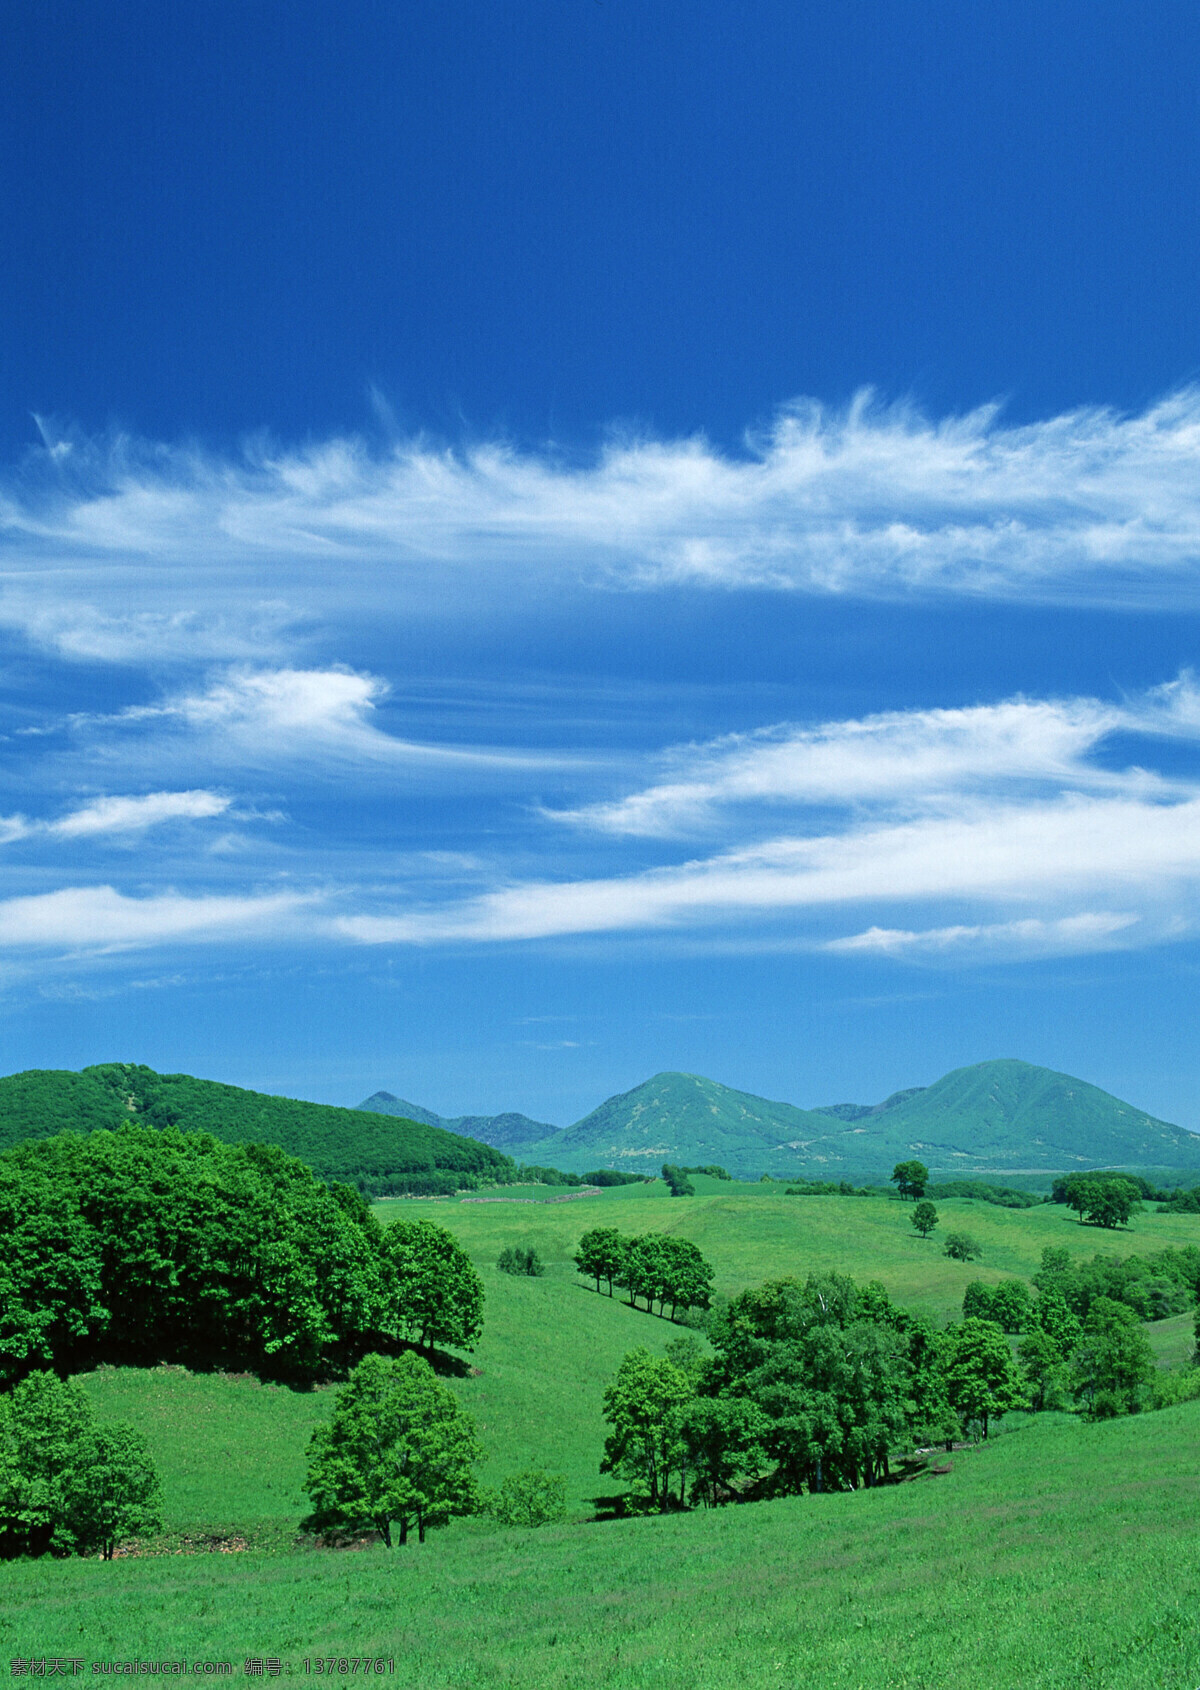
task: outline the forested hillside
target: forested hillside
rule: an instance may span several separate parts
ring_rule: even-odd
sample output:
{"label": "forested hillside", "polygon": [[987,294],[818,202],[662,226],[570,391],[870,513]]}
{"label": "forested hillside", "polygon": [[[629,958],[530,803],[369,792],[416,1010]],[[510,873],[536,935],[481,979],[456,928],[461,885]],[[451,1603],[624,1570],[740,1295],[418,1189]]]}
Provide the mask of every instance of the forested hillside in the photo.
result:
{"label": "forested hillside", "polygon": [[42,1139],[64,1130],[91,1132],[135,1119],[156,1127],[175,1125],[184,1130],[203,1130],[230,1144],[257,1142],[279,1146],[324,1177],[354,1184],[373,1194],[447,1192],[481,1181],[506,1183],[515,1171],[510,1159],[494,1148],[424,1123],[273,1096],[180,1074],[165,1076],[138,1064],[102,1064],[80,1072],[32,1070],[0,1079],[0,1150],[21,1141]]}

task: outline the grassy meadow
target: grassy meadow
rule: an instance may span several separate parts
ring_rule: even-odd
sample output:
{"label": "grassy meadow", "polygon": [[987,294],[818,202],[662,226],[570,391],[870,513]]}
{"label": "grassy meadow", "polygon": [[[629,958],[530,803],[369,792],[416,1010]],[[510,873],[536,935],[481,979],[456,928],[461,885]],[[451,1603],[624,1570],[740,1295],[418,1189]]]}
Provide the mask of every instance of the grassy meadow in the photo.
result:
{"label": "grassy meadow", "polygon": [[[485,1519],[458,1523],[405,1550],[316,1551],[296,1544],[307,1437],[332,1406],[329,1388],[298,1392],[243,1376],[193,1375],[180,1368],[102,1369],[84,1379],[99,1412],[133,1421],[147,1436],[164,1481],[166,1530],[154,1553],[114,1561],[18,1562],[0,1567],[0,1641],[11,1656],[63,1653],[94,1659],[209,1657],[277,1656],[302,1672],[306,1655],[386,1655],[400,1684],[516,1687],[793,1685],[881,1687],[1192,1687],[1200,1681],[1200,1511],[1200,1403],[1094,1426],[1068,1416],[1009,1416],[989,1445],[956,1454],[951,1474],[893,1487],[661,1518],[595,1522],[597,1499],[621,1487],[599,1475],[602,1392],[624,1353],[638,1343],[659,1351],[680,1329],[590,1289],[569,1260],[581,1230],[597,1224],[682,1232],[715,1263],[720,1293],[783,1274],[830,1267],[883,1282],[895,1298],[944,1318],[957,1315],[966,1281],[1032,1273],[1046,1244],[1065,1244],[1082,1255],[1200,1242],[1200,1217],[1140,1214],[1129,1232],[1099,1233],[1052,1204],[1014,1212],[963,1199],[940,1203],[941,1229],[970,1230],[984,1247],[980,1263],[956,1264],[912,1232],[908,1206],[885,1198],[813,1198],[698,1178],[695,1199],[670,1199],[661,1183],[551,1203],[544,1187],[516,1194],[534,1202],[381,1202],[380,1217],[426,1215],[453,1230],[477,1264],[487,1292],[484,1336],[454,1388],[476,1416],[488,1454],[485,1483],[533,1463],[566,1475],[569,1521],[537,1532],[504,1531]],[[1148,1328],[1161,1364],[1182,1365],[1193,1343],[1191,1313]],[[501,1248],[533,1242],[548,1265],[543,1278],[515,1278],[494,1268]]]}

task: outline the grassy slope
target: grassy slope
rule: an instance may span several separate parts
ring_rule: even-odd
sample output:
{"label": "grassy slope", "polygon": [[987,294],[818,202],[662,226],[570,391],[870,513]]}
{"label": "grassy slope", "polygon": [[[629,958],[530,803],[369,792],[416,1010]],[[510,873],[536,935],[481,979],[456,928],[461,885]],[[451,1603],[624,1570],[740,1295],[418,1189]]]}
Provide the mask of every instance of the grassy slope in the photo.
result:
{"label": "grassy slope", "polygon": [[0,1647],[7,1655],[60,1653],[93,1658],[206,1657],[242,1662],[247,1655],[276,1655],[300,1672],[306,1654],[394,1657],[397,1685],[539,1690],[673,1690],[811,1686],[826,1690],[1080,1690],[1179,1690],[1200,1680],[1198,1482],[1195,1463],[1200,1403],[1156,1415],[1088,1427],[1043,1417],[979,1450],[959,1455],[946,1478],[872,1492],[805,1498],[703,1514],[514,1533],[458,1526],[420,1548],[341,1555],[219,1555],[116,1562],[25,1563],[5,1568]]}
{"label": "grassy slope", "polygon": [[[910,1224],[911,1206],[888,1198],[787,1197],[772,1187],[721,1182],[693,1176],[697,1197],[673,1200],[662,1183],[614,1190],[565,1204],[533,1205],[385,1202],[377,1206],[381,1218],[426,1213],[455,1232],[478,1264],[491,1265],[506,1242],[532,1241],[547,1260],[567,1268],[581,1231],[594,1225],[613,1225],[630,1232],[653,1230],[677,1231],[695,1242],[715,1266],[717,1291],[729,1293],[771,1277],[833,1268],[863,1280],[880,1278],[897,1301],[945,1318],[959,1316],[964,1285],[974,1277],[990,1282],[1013,1274],[1028,1277],[1038,1268],[1045,1245],[1065,1245],[1076,1254],[1149,1252],[1173,1245],[1200,1243],[1200,1216],[1139,1214],[1131,1228],[1112,1232],[1084,1226],[1064,1206],[1045,1204],[1026,1210],[1007,1210],[972,1200],[956,1199],[939,1202],[940,1227],[928,1241],[917,1238]],[[983,1246],[982,1260],[965,1265],[944,1256],[938,1239],[951,1230],[969,1231]]]}
{"label": "grassy slope", "polygon": [[[1037,1690],[1090,1684],[1126,1690],[1200,1682],[1197,1473],[1200,1404],[1094,1428],[1067,1419],[1011,1417],[995,1446],[957,1456],[949,1477],[873,1493],[815,1498],[659,1520],[585,1524],[594,1496],[616,1486],[599,1476],[602,1387],[633,1343],[660,1349],[678,1330],[585,1288],[567,1259],[581,1230],[602,1220],[632,1231],[667,1226],[696,1239],[718,1263],[726,1290],[777,1273],[827,1266],[883,1280],[899,1298],[950,1314],[968,1276],[1030,1271],[1046,1242],[1142,1251],[1200,1239],[1200,1217],[1139,1216],[1134,1231],[1110,1236],[1080,1227],[1059,1207],[1006,1212],[963,1201],[940,1206],[987,1241],[984,1266],[964,1270],[912,1236],[906,1206],[881,1199],[785,1198],[766,1189],[704,1181],[696,1199],[671,1200],[660,1187],[633,1187],[565,1204],[383,1203],[382,1215],[422,1213],[454,1228],[481,1267],[488,1293],[486,1336],[472,1359],[482,1372],[454,1385],[479,1418],[490,1453],[486,1482],[533,1461],[567,1475],[572,1523],[540,1534],[502,1533],[485,1522],[460,1523],[412,1553],[169,1556],[115,1563],[37,1563],[0,1568],[0,1648],[118,1658],[179,1653],[242,1660],[247,1654],[380,1653],[396,1657],[399,1684],[544,1687],[809,1684],[832,1690],[894,1686]],[[329,1396],[159,1369],[100,1371],[85,1382],[103,1414],[130,1418],[147,1433],[165,1477],[169,1529],[287,1542],[302,1511],[303,1449],[313,1424],[328,1412]],[[515,1279],[493,1269],[499,1248],[511,1241],[534,1241],[551,1264],[544,1279]],[[1177,1359],[1183,1317],[1151,1330],[1164,1359]]]}

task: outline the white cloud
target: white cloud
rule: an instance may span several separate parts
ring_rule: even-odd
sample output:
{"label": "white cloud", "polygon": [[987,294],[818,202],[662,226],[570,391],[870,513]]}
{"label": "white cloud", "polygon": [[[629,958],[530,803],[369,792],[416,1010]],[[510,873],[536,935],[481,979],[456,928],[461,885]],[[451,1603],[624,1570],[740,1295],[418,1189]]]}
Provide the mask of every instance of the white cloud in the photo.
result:
{"label": "white cloud", "polygon": [[283,932],[307,900],[290,893],[243,897],[217,896],[187,896],[171,893],[134,899],[106,886],[64,888],[55,892],[0,900],[0,946],[78,951],[127,949],[181,941],[208,941]]}
{"label": "white cloud", "polygon": [[135,833],[163,823],[178,820],[208,819],[224,814],[229,808],[231,800],[226,796],[205,790],[161,791],[134,797],[114,796],[101,798],[53,822],[45,824],[45,831],[59,838],[74,839],[103,835]]}
{"label": "white cloud", "polygon": [[1163,789],[1164,784],[1141,769],[1118,775],[1084,760],[1107,735],[1120,728],[1140,728],[1148,715],[1086,698],[1054,702],[1013,699],[996,705],[890,713],[807,728],[786,724],[677,751],[668,758],[675,777],[618,800],[548,814],[607,833],[664,837],[709,823],[718,809],[734,805],[852,806],[885,801],[926,804],[972,792],[1038,784],[1060,787]]}
{"label": "white cloud", "polygon": [[666,929],[741,919],[779,919],[792,912],[825,912],[856,904],[917,904],[967,900],[995,905],[1040,903],[1039,920],[1054,920],[1074,911],[1046,910],[1045,904],[1070,905],[1099,890],[1135,894],[1150,904],[1192,899],[1200,882],[1200,797],[1167,804],[1131,798],[1074,796],[1025,806],[979,804],[961,814],[854,829],[813,838],[785,837],[674,867],[608,879],[515,885],[457,905],[390,916],[362,915],[341,918],[336,926],[348,936],[366,943],[427,943],[446,940],[518,940],[573,934]]}
{"label": "white cloud", "polygon": [[222,815],[229,809],[231,801],[227,796],[205,790],[163,791],[136,796],[108,796],[97,799],[57,819],[31,820],[22,815],[0,817],[0,843],[8,843],[34,836],[73,840],[103,836],[136,834],[170,821],[206,819]]}
{"label": "white cloud", "polygon": [[586,464],[494,443],[452,452],[418,439],[378,452],[351,438],[286,451],[257,444],[236,458],[117,439],[92,444],[56,439],[45,453],[40,481],[27,464],[0,489],[0,521],[5,573],[0,618],[69,654],[118,660],[184,653],[232,657],[271,648],[289,624],[313,617],[392,617],[478,602],[481,594],[541,593],[547,584],[761,589],[875,596],[960,594],[1018,600],[1157,605],[1200,602],[1200,389],[1184,390],[1135,417],[1084,409],[1025,426],[1004,425],[995,406],[932,423],[909,408],[876,406],[867,394],[839,413],[797,402],[735,456],[698,439],[615,442]]}
{"label": "white cloud", "polygon": [[872,954],[892,957],[925,953],[939,957],[960,950],[1016,951],[1023,955],[1109,948],[1118,934],[1129,935],[1129,930],[1138,924],[1138,916],[1109,912],[1087,912],[1054,920],[1029,918],[994,924],[959,925],[919,931],[873,927],[863,932],[828,941],[823,948],[836,954]]}

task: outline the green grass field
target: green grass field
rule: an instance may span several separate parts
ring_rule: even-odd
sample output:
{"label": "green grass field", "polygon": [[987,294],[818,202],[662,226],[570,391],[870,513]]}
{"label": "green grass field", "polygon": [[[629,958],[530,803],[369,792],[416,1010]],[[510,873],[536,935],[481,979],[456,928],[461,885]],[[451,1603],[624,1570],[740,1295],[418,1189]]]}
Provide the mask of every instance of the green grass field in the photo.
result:
{"label": "green grass field", "polygon": [[[425,1214],[453,1231],[479,1267],[493,1264],[505,1243],[532,1241],[547,1262],[573,1274],[571,1259],[580,1233],[593,1225],[613,1225],[631,1233],[652,1230],[678,1232],[695,1242],[716,1268],[716,1291],[730,1294],[764,1279],[833,1268],[863,1280],[880,1279],[896,1301],[943,1319],[959,1317],[963,1290],[972,1278],[991,1282],[1013,1274],[1029,1278],[1039,1266],[1043,1247],[1064,1245],[1076,1254],[1150,1252],[1174,1245],[1200,1244],[1200,1216],[1140,1213],[1130,1228],[1110,1232],[1082,1225],[1064,1205],[1042,1204],[1026,1210],[1008,1210],[974,1200],[954,1199],[939,1203],[940,1226],[927,1241],[916,1237],[910,1222],[911,1206],[888,1197],[786,1197],[781,1186],[732,1183],[693,1176],[697,1196],[673,1200],[663,1184],[620,1188],[561,1204],[382,1201],[376,1208],[382,1220]],[[950,1230],[968,1231],[983,1245],[982,1259],[965,1265],[944,1256],[940,1240]]]}
{"label": "green grass field", "polygon": [[304,1657],[370,1655],[393,1659],[395,1684],[541,1690],[811,1686],[815,1690],[1185,1690],[1200,1681],[1199,1404],[1092,1427],[1049,1417],[1021,1422],[1012,1434],[956,1457],[952,1473],[905,1486],[663,1518],[514,1532],[461,1525],[404,1551],[158,1557],[141,1560],[19,1563],[5,1568],[0,1644],[8,1656],[72,1654],[88,1660],[186,1657],[231,1660],[240,1676],[246,1656],[276,1656],[302,1675]]}
{"label": "green grass field", "polygon": [[[87,1659],[194,1658],[280,1657],[301,1671],[306,1655],[387,1656],[401,1685],[530,1687],[787,1685],[1058,1690],[1083,1686],[1194,1688],[1199,1681],[1200,1403],[1093,1427],[1071,1417],[1010,1415],[991,1445],[957,1454],[948,1476],[879,1490],[668,1517],[595,1523],[595,1498],[619,1487],[599,1476],[602,1390],[625,1352],[639,1342],[659,1351],[680,1329],[590,1289],[569,1261],[581,1230],[596,1224],[683,1232],[716,1263],[719,1291],[824,1266],[882,1281],[899,1301],[955,1316],[966,1280],[1033,1272],[1045,1243],[1127,1252],[1200,1241],[1200,1217],[1139,1215],[1131,1232],[1097,1233],[1056,1205],[1015,1212],[960,1199],[939,1204],[943,1226],[972,1231],[984,1246],[983,1262],[963,1267],[913,1235],[907,1206],[882,1198],[786,1198],[779,1190],[697,1179],[697,1198],[672,1200],[661,1186],[623,1188],[561,1204],[532,1187],[535,1203],[385,1202],[380,1217],[422,1215],[453,1228],[478,1265],[487,1287],[485,1335],[470,1360],[478,1371],[451,1382],[477,1417],[488,1453],[485,1483],[532,1463],[566,1475],[569,1522],[540,1532],[503,1531],[486,1520],[457,1523],[419,1549],[328,1552],[296,1547],[307,1437],[332,1406],[328,1389],[297,1393],[240,1376],[192,1375],[179,1368],[102,1369],[84,1381],[102,1415],[130,1419],[147,1435],[164,1480],[166,1552],[116,1561],[25,1562],[0,1567],[0,1641],[11,1656],[73,1654]],[[1180,1366],[1191,1351],[1191,1313],[1148,1329],[1161,1363]],[[494,1269],[501,1247],[531,1241],[548,1263],[544,1278],[515,1278]],[[249,1545],[236,1553],[190,1553],[206,1538]]]}

